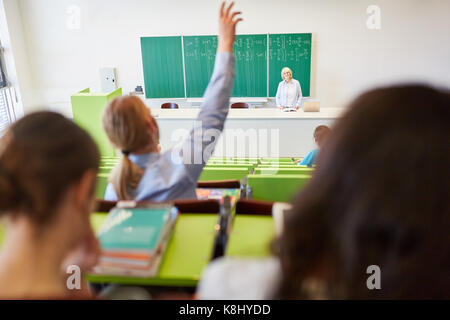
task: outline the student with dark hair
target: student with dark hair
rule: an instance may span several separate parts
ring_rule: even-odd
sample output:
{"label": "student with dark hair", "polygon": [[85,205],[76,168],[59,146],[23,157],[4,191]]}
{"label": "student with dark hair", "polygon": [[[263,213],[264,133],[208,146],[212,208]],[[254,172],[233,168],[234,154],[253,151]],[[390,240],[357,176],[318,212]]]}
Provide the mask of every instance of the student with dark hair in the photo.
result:
{"label": "student with dark hair", "polygon": [[66,267],[70,265],[77,265],[81,271],[88,270],[96,264],[100,248],[91,227],[89,217],[95,206],[95,187],[97,170],[99,163],[99,153],[96,145],[88,133],[61,115],[50,112],[38,112],[26,116],[12,125],[0,141],[0,217],[5,224],[6,234],[0,253],[0,298],[34,299],[49,298],[88,298],[87,286],[83,285],[81,290],[68,291]]}
{"label": "student with dark hair", "polygon": [[197,181],[205,164],[214,150],[218,137],[209,135],[213,131],[218,133],[222,132],[229,108],[229,100],[232,90],[234,75],[234,63],[233,48],[236,26],[242,19],[238,17],[241,12],[232,12],[233,3],[226,7],[223,1],[220,11],[218,45],[214,71],[204,95],[204,100],[199,114],[195,122],[195,127],[181,147],[159,153],[158,144],[159,129],[155,120],[150,111],[137,96],[128,96],[115,99],[106,108],[103,118],[103,126],[111,143],[122,152],[122,157],[119,163],[111,172],[110,181],[105,193],[105,200],[143,200],[164,201],[182,198],[196,198],[195,190],[197,185]]}
{"label": "student with dark hair", "polygon": [[[426,87],[411,85],[379,89],[368,92],[352,103],[344,117],[333,127],[333,135],[319,155],[316,171],[309,185],[295,198],[293,210],[285,216],[285,230],[277,246],[281,264],[282,278],[277,297],[282,298],[377,299],[450,299],[450,173],[449,169],[450,157],[449,147],[450,135],[450,94]],[[369,289],[367,283],[369,276],[379,267],[380,289]]]}
{"label": "student with dark hair", "polygon": [[374,90],[362,95],[350,105],[347,112],[334,126],[333,133],[318,156],[317,168],[310,182],[298,195],[293,203],[293,208],[284,214],[283,233],[272,245],[277,259],[255,260],[216,259],[205,271],[199,285],[198,297],[205,299],[265,298],[286,299],[450,299],[450,186],[449,153],[450,94],[420,85],[409,85]]}

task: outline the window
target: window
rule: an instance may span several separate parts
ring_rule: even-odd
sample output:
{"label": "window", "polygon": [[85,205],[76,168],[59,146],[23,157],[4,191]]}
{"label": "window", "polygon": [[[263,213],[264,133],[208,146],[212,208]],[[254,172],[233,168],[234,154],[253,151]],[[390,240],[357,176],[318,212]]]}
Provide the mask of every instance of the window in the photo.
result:
{"label": "window", "polygon": [[4,133],[9,126],[12,122],[11,111],[10,107],[11,105],[10,101],[9,90],[5,88],[1,88],[3,89],[0,89],[0,136],[3,136]]}
{"label": "window", "polygon": [[3,66],[3,51],[0,46],[0,136],[3,136],[4,133],[13,120],[12,113],[12,102],[11,97],[10,90],[7,86],[7,83]]}

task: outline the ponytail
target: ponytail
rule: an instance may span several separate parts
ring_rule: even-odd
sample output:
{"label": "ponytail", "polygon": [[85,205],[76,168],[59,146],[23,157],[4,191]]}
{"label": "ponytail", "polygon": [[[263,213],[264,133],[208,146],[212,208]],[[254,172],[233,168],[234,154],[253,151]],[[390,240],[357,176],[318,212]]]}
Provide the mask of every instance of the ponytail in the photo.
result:
{"label": "ponytail", "polygon": [[[129,160],[129,153],[153,145],[156,151],[159,140],[159,134],[156,121],[151,115],[149,110],[140,98],[133,96],[123,96],[115,99],[109,103],[104,112],[102,120],[104,129],[112,145],[121,150],[123,155],[120,161],[112,171],[109,179],[119,200],[133,200],[130,192],[138,187],[144,171],[138,166]],[[149,132],[149,122],[156,128],[155,132]]]}
{"label": "ponytail", "polygon": [[142,177],[144,173],[142,169],[131,161],[130,160],[127,154],[124,154],[119,162],[114,168],[111,173],[109,181],[111,182],[115,192],[119,200],[134,200],[129,191],[137,188]]}

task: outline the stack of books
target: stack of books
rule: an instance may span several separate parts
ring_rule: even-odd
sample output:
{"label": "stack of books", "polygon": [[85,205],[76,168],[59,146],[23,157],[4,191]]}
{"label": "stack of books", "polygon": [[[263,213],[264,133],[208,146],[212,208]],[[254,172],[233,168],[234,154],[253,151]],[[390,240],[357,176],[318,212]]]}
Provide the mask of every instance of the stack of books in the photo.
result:
{"label": "stack of books", "polygon": [[120,208],[116,207],[110,211],[106,220],[98,232],[98,236],[102,251],[99,263],[94,269],[94,273],[99,274],[145,277],[152,277],[157,275],[162,257],[173,230],[178,214],[178,210],[171,205],[150,205],[143,208],[130,207]]}

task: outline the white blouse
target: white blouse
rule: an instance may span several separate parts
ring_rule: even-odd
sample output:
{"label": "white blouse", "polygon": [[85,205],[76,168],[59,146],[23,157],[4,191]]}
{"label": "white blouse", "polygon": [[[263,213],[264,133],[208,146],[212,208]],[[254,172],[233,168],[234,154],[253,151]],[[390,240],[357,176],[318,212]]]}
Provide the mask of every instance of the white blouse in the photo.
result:
{"label": "white blouse", "polygon": [[276,103],[279,108],[281,106],[286,107],[290,107],[301,106],[302,94],[300,83],[297,80],[293,79],[288,83],[283,80],[279,84],[276,96]]}

